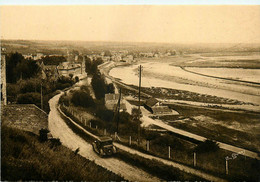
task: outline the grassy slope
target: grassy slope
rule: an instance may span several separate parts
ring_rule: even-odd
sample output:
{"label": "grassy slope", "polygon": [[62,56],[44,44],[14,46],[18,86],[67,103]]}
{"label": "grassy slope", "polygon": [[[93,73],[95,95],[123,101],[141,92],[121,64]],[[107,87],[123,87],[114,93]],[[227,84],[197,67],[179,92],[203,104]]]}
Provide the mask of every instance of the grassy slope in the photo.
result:
{"label": "grassy slope", "polygon": [[2,167],[1,176],[2,180],[50,180],[73,180],[77,181],[82,180],[93,181],[122,180],[124,179],[86,159],[74,153],[65,147],[61,146],[52,147],[52,143],[49,141],[44,143],[40,143],[35,135],[16,129],[12,129],[2,125],[1,138],[2,136],[1,149],[1,163]]}

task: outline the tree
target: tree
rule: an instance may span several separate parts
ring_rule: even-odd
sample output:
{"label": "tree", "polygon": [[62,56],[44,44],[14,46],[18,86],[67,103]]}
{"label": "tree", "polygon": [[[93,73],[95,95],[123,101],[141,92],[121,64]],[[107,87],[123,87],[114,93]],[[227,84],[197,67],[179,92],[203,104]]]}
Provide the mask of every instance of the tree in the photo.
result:
{"label": "tree", "polygon": [[79,90],[80,91],[75,91],[72,95],[71,102],[76,106],[80,106],[88,108],[89,107],[95,106],[95,104],[91,96],[86,92]]}
{"label": "tree", "polygon": [[115,88],[113,84],[114,83],[111,83],[107,85],[106,93],[115,93]]}
{"label": "tree", "polygon": [[39,67],[34,60],[30,59],[24,59],[24,56],[23,58],[22,54],[15,52],[17,53],[12,53],[6,57],[6,70],[7,82],[10,83],[16,83],[17,80],[21,78],[23,79],[27,79],[36,76],[39,70],[40,70]]}
{"label": "tree", "polygon": [[71,72],[69,75],[70,79],[74,78],[73,77],[73,74]]}
{"label": "tree", "polygon": [[93,88],[95,95],[98,100],[104,98],[106,91],[106,85],[104,79],[102,78],[100,73],[99,72],[95,74],[94,74],[91,81],[91,84]]}

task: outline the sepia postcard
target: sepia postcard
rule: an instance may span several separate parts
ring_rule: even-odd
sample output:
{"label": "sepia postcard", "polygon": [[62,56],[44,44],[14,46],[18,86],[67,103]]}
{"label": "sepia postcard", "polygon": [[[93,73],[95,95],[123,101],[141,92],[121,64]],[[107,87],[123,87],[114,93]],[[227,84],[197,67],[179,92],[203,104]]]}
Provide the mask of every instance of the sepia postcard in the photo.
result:
{"label": "sepia postcard", "polygon": [[260,181],[260,6],[256,4],[241,5],[213,4],[130,4],[116,3],[93,4],[8,4],[0,3],[1,69],[1,180],[10,181],[142,181]]}

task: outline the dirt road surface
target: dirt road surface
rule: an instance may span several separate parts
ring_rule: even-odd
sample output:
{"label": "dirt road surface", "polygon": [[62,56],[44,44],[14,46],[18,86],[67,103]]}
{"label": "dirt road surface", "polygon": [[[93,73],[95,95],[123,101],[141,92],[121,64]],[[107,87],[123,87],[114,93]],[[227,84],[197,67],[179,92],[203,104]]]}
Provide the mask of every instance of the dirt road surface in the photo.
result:
{"label": "dirt road surface", "polygon": [[74,133],[66,124],[61,117],[57,109],[58,100],[61,95],[60,93],[49,101],[51,111],[50,111],[48,119],[49,125],[49,129],[54,138],[59,138],[63,145],[75,151],[78,147],[80,149],[79,154],[86,158],[107,169],[123,177],[127,180],[132,181],[160,181],[160,179],[149,174],[144,171],[139,169],[136,167],[114,158],[104,158],[106,159],[101,158],[92,150],[92,146]]}

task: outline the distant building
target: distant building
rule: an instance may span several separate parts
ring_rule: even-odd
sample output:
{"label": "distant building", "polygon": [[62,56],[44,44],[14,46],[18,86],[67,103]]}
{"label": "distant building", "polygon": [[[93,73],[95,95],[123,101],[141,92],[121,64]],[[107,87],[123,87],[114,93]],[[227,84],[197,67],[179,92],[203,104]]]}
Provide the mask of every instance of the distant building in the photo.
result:
{"label": "distant building", "polygon": [[[115,111],[116,108],[118,103],[119,98],[119,94],[105,94],[105,105],[107,109]],[[120,111],[126,111],[126,107],[125,103],[120,102]]]}
{"label": "distant building", "polygon": [[147,100],[146,101],[144,105],[145,108],[153,114],[168,114],[172,113],[172,110],[167,106],[162,106],[160,102],[156,99],[154,98],[150,98]]}
{"label": "distant building", "polygon": [[68,76],[71,74],[75,75],[82,74],[82,71],[81,64],[68,62],[63,62],[59,64],[57,68],[59,73],[59,75]]}

